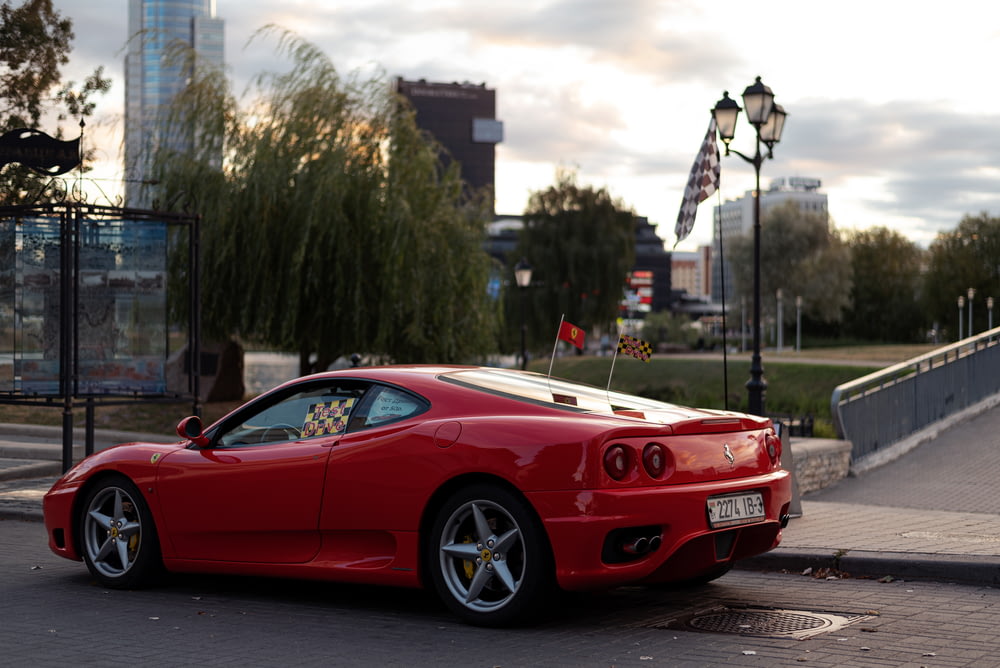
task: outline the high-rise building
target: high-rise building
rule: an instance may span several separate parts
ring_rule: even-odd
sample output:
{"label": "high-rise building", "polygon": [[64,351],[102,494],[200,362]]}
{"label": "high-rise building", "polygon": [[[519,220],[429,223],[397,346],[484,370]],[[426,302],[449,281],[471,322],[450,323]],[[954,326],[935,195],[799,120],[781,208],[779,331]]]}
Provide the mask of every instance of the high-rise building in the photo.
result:
{"label": "high-rise building", "polygon": [[215,0],[129,0],[129,39],[125,62],[125,188],[126,205],[133,207],[148,208],[151,204],[148,183],[148,168],[153,149],[165,140],[162,120],[174,97],[185,85],[189,74],[175,58],[171,58],[171,52],[179,46],[192,49],[196,57],[208,65],[222,67],[224,60],[224,20],[215,17]]}
{"label": "high-rise building", "polygon": [[693,298],[709,300],[711,292],[711,259],[712,247],[707,245],[690,252],[676,251],[671,251],[671,288],[674,293],[683,292]]}
{"label": "high-rise building", "polygon": [[494,213],[495,174],[495,145],[503,140],[503,122],[496,119],[496,91],[482,84],[462,83],[430,83],[424,80],[407,81],[400,77],[396,80],[396,91],[408,99],[415,110],[417,126],[430,133],[447,151],[445,162],[453,160],[459,163],[462,179],[472,191],[480,191],[484,188],[489,188],[490,213]]}
{"label": "high-rise building", "polygon": [[[727,300],[734,294],[731,270],[727,261],[725,267],[720,260],[726,253],[726,244],[734,238],[752,234],[754,198],[753,191],[747,191],[741,199],[729,200],[714,208],[713,225],[713,250],[711,292],[713,302],[722,302],[724,286]],[[822,185],[820,179],[795,177],[773,179],[768,190],[762,191],[760,202],[762,219],[767,210],[793,200],[803,212],[827,214],[828,210],[827,194],[818,191]]]}

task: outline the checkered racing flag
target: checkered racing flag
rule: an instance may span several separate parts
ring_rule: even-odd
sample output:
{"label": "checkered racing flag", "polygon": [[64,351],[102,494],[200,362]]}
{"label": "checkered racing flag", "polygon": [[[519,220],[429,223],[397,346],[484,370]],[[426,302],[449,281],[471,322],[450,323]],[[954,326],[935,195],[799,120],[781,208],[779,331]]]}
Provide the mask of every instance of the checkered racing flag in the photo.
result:
{"label": "checkered racing flag", "polygon": [[675,229],[676,240],[675,246],[689,235],[694,225],[698,204],[705,200],[718,189],[720,178],[720,158],[716,138],[716,123],[713,115],[705,137],[691,170],[684,194]]}
{"label": "checkered racing flag", "polygon": [[627,355],[648,363],[652,355],[652,347],[650,343],[629,335],[622,334],[620,336],[617,350],[619,354]]}

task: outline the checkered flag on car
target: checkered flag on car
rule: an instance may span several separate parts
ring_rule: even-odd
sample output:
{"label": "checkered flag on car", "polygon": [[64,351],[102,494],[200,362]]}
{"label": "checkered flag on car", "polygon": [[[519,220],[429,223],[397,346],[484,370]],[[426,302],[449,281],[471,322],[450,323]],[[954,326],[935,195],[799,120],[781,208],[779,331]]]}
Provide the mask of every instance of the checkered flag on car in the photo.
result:
{"label": "checkered flag on car", "polygon": [[676,240],[675,245],[687,237],[693,228],[697,211],[698,204],[705,200],[718,189],[720,180],[720,157],[716,139],[716,123],[713,115],[707,133],[692,167],[685,190],[675,229]]}
{"label": "checkered flag on car", "polygon": [[618,349],[618,353],[633,357],[647,363],[650,361],[652,354],[652,348],[651,344],[645,341],[629,335],[621,334],[619,338]]}

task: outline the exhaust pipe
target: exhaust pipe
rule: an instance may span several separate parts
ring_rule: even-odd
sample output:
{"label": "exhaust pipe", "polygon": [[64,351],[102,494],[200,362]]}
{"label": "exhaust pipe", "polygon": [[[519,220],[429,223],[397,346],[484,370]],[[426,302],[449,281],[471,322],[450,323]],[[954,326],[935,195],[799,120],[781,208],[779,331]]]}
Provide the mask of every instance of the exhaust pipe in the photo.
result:
{"label": "exhaust pipe", "polygon": [[627,542],[621,547],[626,554],[635,555],[642,555],[649,551],[649,538],[641,537],[633,541]]}
{"label": "exhaust pipe", "polygon": [[627,554],[632,555],[643,555],[650,552],[656,551],[660,546],[662,542],[662,538],[659,534],[651,537],[641,537],[625,542],[622,546],[622,551]]}

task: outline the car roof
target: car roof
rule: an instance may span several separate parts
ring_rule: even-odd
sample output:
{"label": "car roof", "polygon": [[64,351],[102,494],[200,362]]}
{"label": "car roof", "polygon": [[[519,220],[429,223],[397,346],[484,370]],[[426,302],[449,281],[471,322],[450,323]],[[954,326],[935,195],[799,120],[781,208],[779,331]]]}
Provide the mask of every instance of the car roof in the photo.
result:
{"label": "car roof", "polygon": [[726,411],[691,408],[598,387],[534,372],[503,368],[466,365],[415,364],[357,367],[320,373],[307,378],[355,378],[398,385],[426,395],[433,400],[452,393],[478,392],[527,403],[547,409],[635,419],[662,424],[695,421],[737,415]]}

